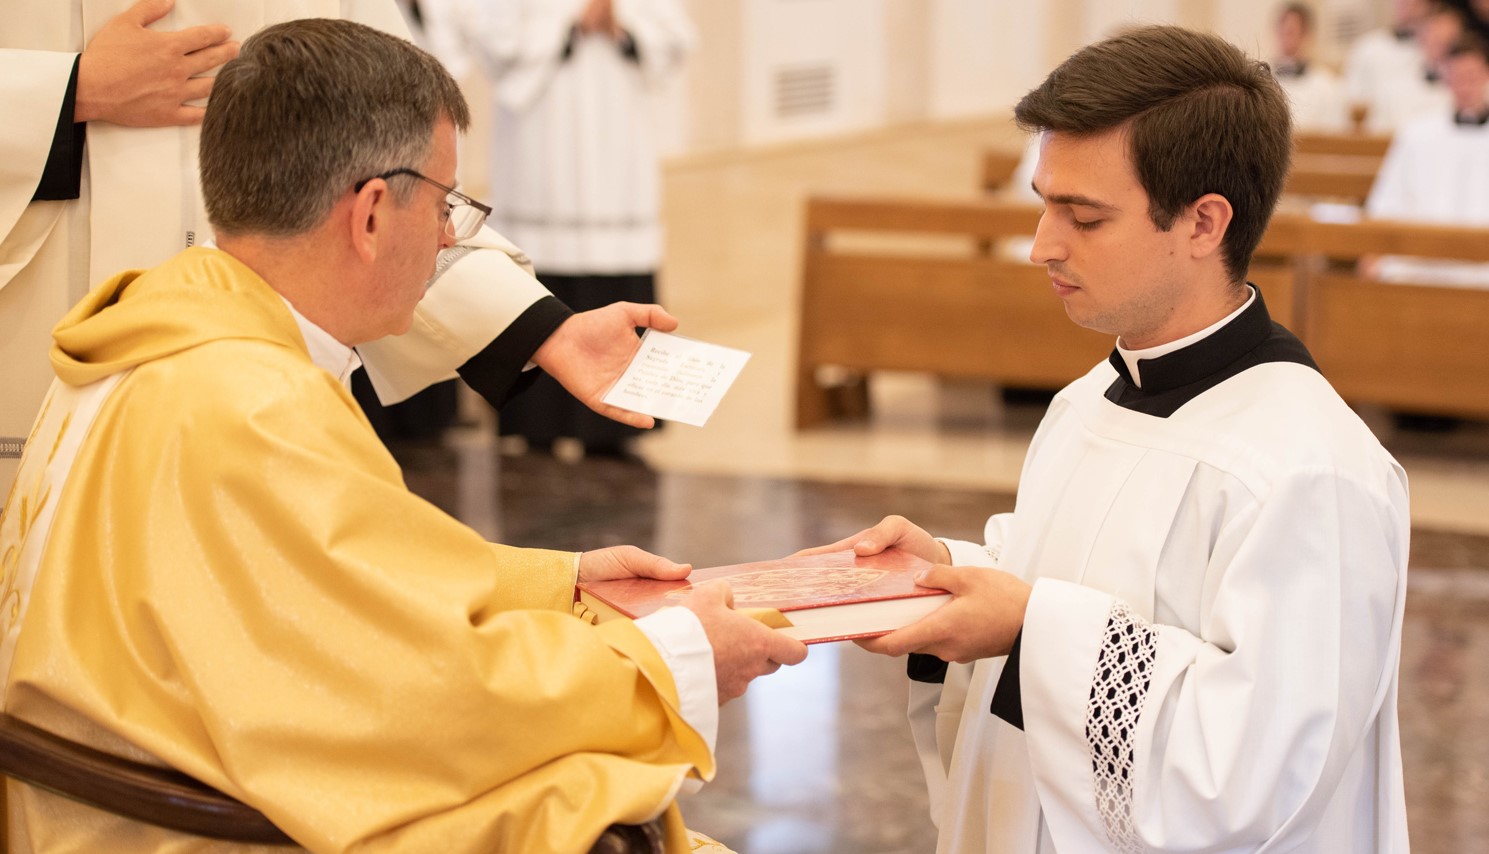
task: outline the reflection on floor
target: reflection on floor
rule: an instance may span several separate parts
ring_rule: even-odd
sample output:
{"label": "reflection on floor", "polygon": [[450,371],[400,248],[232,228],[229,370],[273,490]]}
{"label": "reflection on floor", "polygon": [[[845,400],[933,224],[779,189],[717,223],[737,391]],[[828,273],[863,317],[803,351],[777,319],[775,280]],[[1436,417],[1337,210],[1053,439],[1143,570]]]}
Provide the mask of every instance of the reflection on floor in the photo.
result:
{"label": "reflection on floor", "polygon": [[[637,464],[594,459],[567,466],[542,457],[498,458],[486,433],[455,435],[444,447],[399,449],[410,487],[488,535],[513,544],[578,550],[629,542],[699,566],[773,557],[847,535],[896,511],[947,537],[977,538],[986,515],[1012,508],[1012,497],[1004,492],[656,472]],[[903,718],[903,664],[846,645],[815,648],[806,663],[756,682],[747,695],[722,709],[717,779],[682,805],[690,824],[746,854],[806,854],[817,852],[927,852],[935,848],[924,785]],[[1414,531],[1400,701],[1413,850],[1430,854],[1489,850],[1489,713],[1489,686],[1484,665],[1489,652],[1489,537],[1424,529]]]}

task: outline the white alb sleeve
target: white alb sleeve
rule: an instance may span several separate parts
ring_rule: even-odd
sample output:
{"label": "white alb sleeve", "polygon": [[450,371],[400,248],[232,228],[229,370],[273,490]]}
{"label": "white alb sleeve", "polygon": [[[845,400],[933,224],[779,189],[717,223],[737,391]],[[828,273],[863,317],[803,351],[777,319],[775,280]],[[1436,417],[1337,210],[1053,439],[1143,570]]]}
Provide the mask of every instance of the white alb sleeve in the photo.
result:
{"label": "white alb sleeve", "polygon": [[[681,607],[669,607],[638,619],[635,624],[655,646],[671,672],[678,692],[681,714],[684,720],[706,743],[711,755],[716,750],[718,724],[718,696],[713,651],[701,622],[691,610]],[[698,791],[704,783],[690,776],[683,782],[682,791],[689,794]]]}

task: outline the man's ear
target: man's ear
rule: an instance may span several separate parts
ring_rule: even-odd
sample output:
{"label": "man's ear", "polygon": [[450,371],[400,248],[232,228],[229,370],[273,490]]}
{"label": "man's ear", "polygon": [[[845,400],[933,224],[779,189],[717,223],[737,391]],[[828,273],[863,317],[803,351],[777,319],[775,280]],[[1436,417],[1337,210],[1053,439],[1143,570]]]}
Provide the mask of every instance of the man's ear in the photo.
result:
{"label": "man's ear", "polygon": [[1202,196],[1191,205],[1191,217],[1192,229],[1190,237],[1191,257],[1198,259],[1207,257],[1219,251],[1224,238],[1233,217],[1233,208],[1226,198],[1218,194],[1212,193]]}
{"label": "man's ear", "polygon": [[374,178],[366,183],[353,197],[345,216],[348,233],[354,251],[363,262],[370,263],[376,259],[388,212],[392,203],[391,193],[384,179]]}

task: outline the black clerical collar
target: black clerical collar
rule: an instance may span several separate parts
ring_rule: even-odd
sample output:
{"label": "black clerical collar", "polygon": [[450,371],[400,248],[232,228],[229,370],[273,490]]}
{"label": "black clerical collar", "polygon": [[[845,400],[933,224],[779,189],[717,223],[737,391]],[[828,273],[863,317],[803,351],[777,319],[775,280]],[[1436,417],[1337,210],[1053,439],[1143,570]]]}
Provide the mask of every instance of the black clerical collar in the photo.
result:
{"label": "black clerical collar", "polygon": [[1489,123],[1489,107],[1485,107],[1476,112],[1455,112],[1454,119],[1455,124],[1461,126],[1483,126]]}
{"label": "black clerical collar", "polygon": [[1271,320],[1260,291],[1253,286],[1257,294],[1252,304],[1224,326],[1196,342],[1156,358],[1138,361],[1143,386],[1138,387],[1120,353],[1113,349],[1108,361],[1119,374],[1104,394],[1108,400],[1124,408],[1159,417],[1168,417],[1189,401],[1250,367],[1269,362],[1292,362],[1318,369],[1302,343],[1286,329]]}

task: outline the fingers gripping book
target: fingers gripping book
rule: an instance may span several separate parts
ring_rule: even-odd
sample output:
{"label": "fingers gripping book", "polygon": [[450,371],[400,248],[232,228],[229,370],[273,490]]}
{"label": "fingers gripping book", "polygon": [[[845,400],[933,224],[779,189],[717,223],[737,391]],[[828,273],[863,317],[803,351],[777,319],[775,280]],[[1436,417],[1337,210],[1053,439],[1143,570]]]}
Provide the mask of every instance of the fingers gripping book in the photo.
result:
{"label": "fingers gripping book", "polygon": [[952,598],[942,589],[916,586],[914,576],[932,564],[900,549],[889,549],[878,555],[860,557],[849,551],[696,569],[684,580],[623,579],[578,584],[580,603],[601,621],[623,617],[635,619],[666,607],[680,605],[695,585],[721,578],[730,584],[736,609],[760,612],[751,615],[807,644],[865,638],[885,634],[924,617]]}

